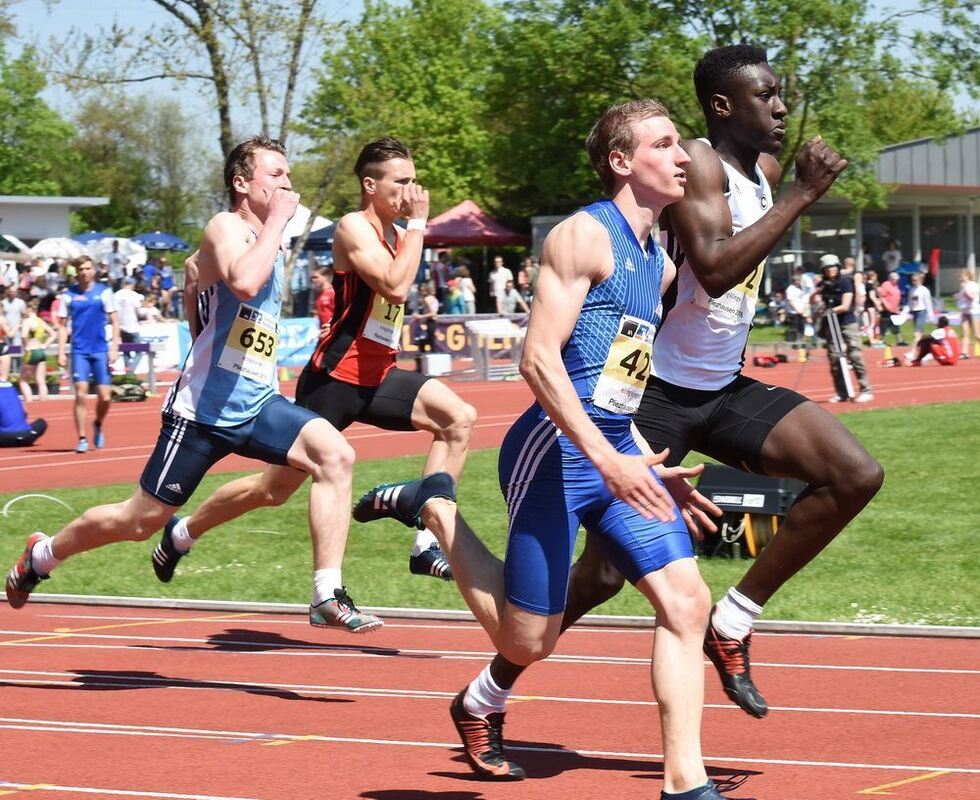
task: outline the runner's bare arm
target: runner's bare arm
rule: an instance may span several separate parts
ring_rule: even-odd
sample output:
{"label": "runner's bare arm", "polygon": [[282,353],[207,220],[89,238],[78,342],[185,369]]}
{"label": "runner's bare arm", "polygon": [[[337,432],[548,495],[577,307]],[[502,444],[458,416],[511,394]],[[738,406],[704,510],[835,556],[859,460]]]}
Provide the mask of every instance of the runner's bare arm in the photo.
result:
{"label": "runner's bare arm", "polygon": [[111,328],[111,336],[109,346],[109,360],[110,364],[114,362],[118,356],[119,352],[120,339],[121,341],[118,314],[115,310],[107,313]]}
{"label": "runner's bare arm", "polygon": [[[414,229],[405,231],[394,260],[380,241],[376,230],[362,214],[356,212],[344,216],[338,224],[334,239],[335,267],[342,270],[353,269],[372,290],[394,306],[405,302],[421,261],[424,235],[424,230]],[[428,215],[428,192],[415,184],[405,186],[405,198],[402,204],[404,215],[410,219],[426,219]]]}
{"label": "runner's bare arm", "polygon": [[560,430],[591,460],[613,493],[648,518],[655,516],[665,521],[673,517],[667,497],[647,468],[661,459],[657,456],[628,456],[617,452],[585,412],[562,360],[562,348],[572,334],[590,287],[612,273],[612,259],[608,235],[603,227],[586,213],[579,213],[559,224],[546,238],[520,366],[521,372],[541,406]]}
{"label": "runner's bare arm", "polygon": [[[816,136],[806,145],[797,158],[795,181],[780,193],[771,210],[753,224],[733,235],[731,215],[724,193],[726,178],[719,156],[709,145],[698,140],[686,140],[683,145],[693,159],[687,167],[687,182],[684,197],[666,209],[665,215],[685,254],[687,260],[704,290],[713,297],[719,297],[740,283],[755,270],[802,212],[824,194],[848,163]],[[779,180],[779,166],[771,156],[764,154],[758,160],[771,186]]]}
{"label": "runner's bare arm", "polygon": [[278,188],[272,191],[269,202],[269,212],[262,229],[253,241],[247,225],[236,213],[222,212],[213,217],[204,231],[199,260],[199,283],[203,289],[220,280],[225,283],[238,300],[249,300],[256,296],[271,275],[280,246],[284,228],[295,212],[300,195],[289,190]]}
{"label": "runner's bare arm", "polygon": [[192,339],[196,336],[197,329],[197,299],[199,280],[199,269],[198,260],[200,251],[197,250],[185,260],[184,284],[182,295],[186,318]]}
{"label": "runner's bare arm", "polygon": [[666,292],[668,288],[675,279],[677,271],[676,266],[665,250],[663,253],[664,265],[663,275],[661,285],[661,296]]}

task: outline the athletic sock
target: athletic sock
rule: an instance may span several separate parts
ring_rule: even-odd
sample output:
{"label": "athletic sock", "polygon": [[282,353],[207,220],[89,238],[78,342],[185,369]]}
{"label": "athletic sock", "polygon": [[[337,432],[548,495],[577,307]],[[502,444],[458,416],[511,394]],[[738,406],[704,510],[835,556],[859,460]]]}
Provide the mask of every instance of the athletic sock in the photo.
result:
{"label": "athletic sock", "polygon": [[430,548],[432,544],[438,544],[438,541],[434,534],[427,528],[422,528],[417,530],[415,542],[410,555],[417,556]]}
{"label": "athletic sock", "polygon": [[54,557],[52,550],[53,537],[46,537],[33,545],[31,556],[32,569],[39,575],[48,576],[62,561]]}
{"label": "athletic sock", "polygon": [[662,791],[661,796],[661,800],[695,800],[710,790],[715,786],[710,779],[707,783],[693,789],[678,793],[670,793]]}
{"label": "athletic sock", "polygon": [[174,546],[181,554],[187,553],[191,548],[195,541],[190,535],[186,522],[186,518],[181,518],[174,526],[171,530],[171,539]]}
{"label": "athletic sock", "polygon": [[763,608],[739,592],[732,586],[728,592],[717,604],[711,619],[711,623],[718,632],[727,637],[741,641],[749,634],[755,621],[762,612]]}
{"label": "athletic sock", "polygon": [[312,606],[315,606],[329,599],[334,599],[334,590],[342,588],[342,572],[340,568],[329,568],[323,569],[315,570],[313,578],[314,582]]}
{"label": "athletic sock", "polygon": [[495,682],[490,672],[490,667],[488,664],[469,685],[463,699],[464,710],[480,718],[485,718],[492,713],[504,713],[506,701],[510,693],[510,689],[502,689]]}

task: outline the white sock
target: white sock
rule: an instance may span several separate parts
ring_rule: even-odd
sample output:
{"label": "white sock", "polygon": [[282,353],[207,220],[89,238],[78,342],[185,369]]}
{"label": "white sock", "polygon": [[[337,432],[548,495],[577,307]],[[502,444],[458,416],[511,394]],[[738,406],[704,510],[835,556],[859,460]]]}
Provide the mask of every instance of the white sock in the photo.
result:
{"label": "white sock", "polygon": [[750,633],[754,622],[764,609],[739,592],[732,586],[728,592],[717,604],[711,620],[713,626],[717,631],[725,636],[742,641]]}
{"label": "white sock", "polygon": [[490,671],[490,665],[487,665],[469,685],[463,699],[463,705],[466,711],[478,717],[485,718],[492,713],[502,713],[505,709],[506,701],[512,691],[508,689],[501,689],[492,678]]}
{"label": "white sock", "polygon": [[175,525],[171,532],[171,538],[174,545],[177,550],[182,553],[188,552],[191,548],[195,541],[190,535],[187,527],[186,518],[181,518]]}
{"label": "white sock", "polygon": [[314,570],[314,584],[312,605],[316,606],[325,601],[334,598],[334,590],[342,587],[342,573],[340,568],[329,568]]}
{"label": "white sock", "polygon": [[62,561],[54,557],[52,550],[53,537],[47,537],[34,544],[32,549],[31,560],[33,570],[40,575],[50,575],[51,571],[57,567]]}
{"label": "white sock", "polygon": [[429,549],[432,544],[438,544],[438,540],[432,532],[426,528],[417,531],[415,542],[411,555],[416,556],[422,552]]}

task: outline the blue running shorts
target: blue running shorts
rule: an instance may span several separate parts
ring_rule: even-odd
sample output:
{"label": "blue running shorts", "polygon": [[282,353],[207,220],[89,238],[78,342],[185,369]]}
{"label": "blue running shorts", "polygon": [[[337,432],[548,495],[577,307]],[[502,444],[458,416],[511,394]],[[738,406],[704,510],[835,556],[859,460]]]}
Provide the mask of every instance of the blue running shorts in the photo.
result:
{"label": "blue running shorts", "polygon": [[86,353],[71,351],[71,363],[72,379],[74,383],[87,382],[98,386],[111,385],[111,377],[109,372],[108,357],[108,352],[96,353]]}
{"label": "blue running shorts", "polygon": [[256,416],[242,424],[226,427],[205,425],[179,416],[164,413],[162,427],[154,450],[140,478],[140,486],[151,495],[167,505],[183,506],[212,466],[227,455],[235,454],[277,465],[288,465],[287,453],[303,427],[312,420],[320,418],[315,413],[290,402],[280,395],[274,395],[262,407]]}
{"label": "blue running shorts", "polygon": [[[498,464],[500,483],[506,501],[510,524],[504,568],[506,597],[514,605],[533,614],[552,615],[565,610],[570,570],[579,526],[596,535],[611,563],[632,583],[674,561],[695,556],[690,536],[677,508],[674,521],[647,520],[625,502],[612,496],[594,465],[560,432],[536,403],[510,428],[502,444]],[[632,436],[629,417],[610,420],[594,420],[618,452],[634,455],[641,453]]]}

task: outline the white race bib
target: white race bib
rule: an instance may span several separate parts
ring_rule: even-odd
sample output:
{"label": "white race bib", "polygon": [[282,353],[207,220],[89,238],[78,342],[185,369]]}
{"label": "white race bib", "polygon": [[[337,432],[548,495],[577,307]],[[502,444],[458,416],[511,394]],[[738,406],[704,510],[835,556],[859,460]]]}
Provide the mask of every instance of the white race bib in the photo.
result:
{"label": "white race bib", "polygon": [[278,339],[278,321],[274,316],[256,308],[244,304],[240,304],[237,316],[232,326],[218,362],[219,367],[243,376],[260,383],[271,386],[275,384],[276,350]]}
{"label": "white race bib", "polygon": [[393,349],[399,349],[402,329],[404,305],[393,305],[378,294],[374,294],[372,308],[361,335],[365,338]]}
{"label": "white race bib", "polygon": [[718,298],[712,298],[698,283],[695,288],[695,303],[700,307],[708,310],[712,319],[728,325],[750,324],[754,318],[759,291],[759,285],[762,279],[765,262],[762,262],[744,281]]}
{"label": "white race bib", "polygon": [[620,414],[630,415],[636,412],[643,394],[650,371],[652,352],[652,345],[656,327],[653,323],[625,315],[621,319],[618,332],[612,343],[604,365],[595,387],[593,402],[595,406]]}

